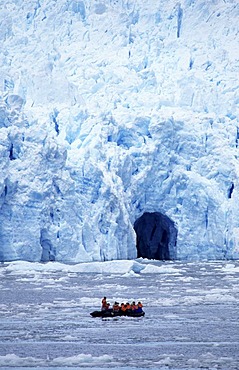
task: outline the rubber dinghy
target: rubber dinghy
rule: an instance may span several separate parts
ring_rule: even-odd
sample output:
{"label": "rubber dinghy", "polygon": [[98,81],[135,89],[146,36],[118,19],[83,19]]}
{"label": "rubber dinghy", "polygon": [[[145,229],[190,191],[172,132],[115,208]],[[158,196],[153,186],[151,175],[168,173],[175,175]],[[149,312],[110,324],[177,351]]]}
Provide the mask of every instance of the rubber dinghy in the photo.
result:
{"label": "rubber dinghy", "polygon": [[112,308],[111,310],[103,311],[94,311],[89,314],[93,317],[100,317],[104,318],[109,317],[117,317],[121,316],[133,317],[141,317],[145,315],[145,313],[143,310],[140,312],[135,312],[131,311],[125,312],[113,312]]}

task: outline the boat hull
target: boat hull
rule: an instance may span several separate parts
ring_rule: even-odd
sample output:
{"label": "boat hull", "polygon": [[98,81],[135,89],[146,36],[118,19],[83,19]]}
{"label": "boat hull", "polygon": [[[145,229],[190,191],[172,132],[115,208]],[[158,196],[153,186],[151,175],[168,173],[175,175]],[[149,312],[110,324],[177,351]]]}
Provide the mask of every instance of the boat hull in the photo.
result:
{"label": "boat hull", "polygon": [[141,317],[145,315],[145,313],[144,311],[140,312],[114,312],[111,310],[107,310],[109,311],[94,311],[89,314],[93,317],[103,317],[101,318],[110,317],[120,317],[118,316],[127,317]]}

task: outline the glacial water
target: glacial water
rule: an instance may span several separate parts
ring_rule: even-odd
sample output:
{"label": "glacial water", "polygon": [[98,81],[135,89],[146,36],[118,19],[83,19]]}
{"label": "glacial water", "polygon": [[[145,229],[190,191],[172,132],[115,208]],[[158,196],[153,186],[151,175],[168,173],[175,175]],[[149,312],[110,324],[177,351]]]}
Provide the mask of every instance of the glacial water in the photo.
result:
{"label": "glacial water", "polygon": [[[134,272],[109,274],[105,270],[101,273],[87,273],[77,272],[76,265],[69,265],[67,269],[49,269],[47,265],[33,264],[24,269],[16,264],[0,264],[0,369],[22,369],[22,368],[43,370],[47,368],[62,369],[118,369],[122,370],[137,369],[218,369],[237,370],[239,365],[239,304],[239,261],[187,263],[176,262],[140,261],[147,267],[139,273]],[[143,302],[146,315],[142,318],[115,318],[103,319],[90,317],[90,312],[99,308],[102,296],[107,296],[109,303],[139,300]],[[94,263],[88,265],[94,270]]]}

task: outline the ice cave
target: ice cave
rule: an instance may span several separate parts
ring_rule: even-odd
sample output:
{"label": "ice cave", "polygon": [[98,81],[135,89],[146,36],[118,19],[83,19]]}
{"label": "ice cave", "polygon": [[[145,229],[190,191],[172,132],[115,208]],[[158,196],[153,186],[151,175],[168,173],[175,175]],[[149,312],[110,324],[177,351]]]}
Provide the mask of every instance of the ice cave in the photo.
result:
{"label": "ice cave", "polygon": [[177,230],[175,226],[173,221],[168,217],[160,212],[156,212],[152,213],[146,212],[139,218],[138,218],[134,224],[134,228],[137,236],[136,240],[137,254],[137,258],[141,257],[150,259],[165,260],[172,260],[176,258],[176,252]]}

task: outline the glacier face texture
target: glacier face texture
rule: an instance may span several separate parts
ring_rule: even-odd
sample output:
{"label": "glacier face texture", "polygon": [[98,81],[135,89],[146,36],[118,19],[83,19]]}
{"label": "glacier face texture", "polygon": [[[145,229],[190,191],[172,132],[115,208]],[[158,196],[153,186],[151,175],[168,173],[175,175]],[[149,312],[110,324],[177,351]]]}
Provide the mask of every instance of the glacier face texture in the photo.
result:
{"label": "glacier face texture", "polygon": [[189,260],[239,258],[239,186],[238,182],[239,108],[239,45],[238,28],[239,6],[237,0],[217,0],[213,1],[193,0],[172,1],[130,0],[31,0],[23,2],[19,0],[0,0],[0,193],[0,262],[13,260],[74,262],[119,259],[132,259],[138,257]]}

